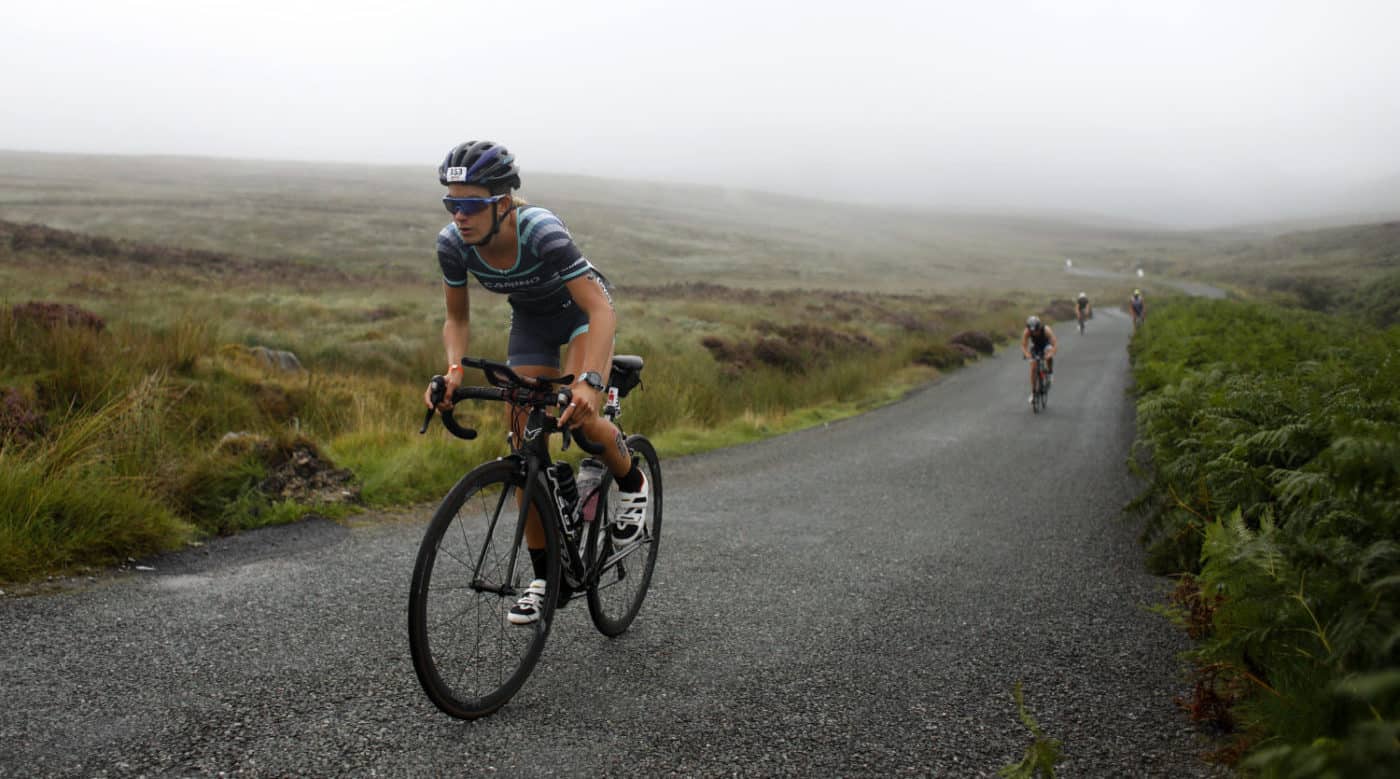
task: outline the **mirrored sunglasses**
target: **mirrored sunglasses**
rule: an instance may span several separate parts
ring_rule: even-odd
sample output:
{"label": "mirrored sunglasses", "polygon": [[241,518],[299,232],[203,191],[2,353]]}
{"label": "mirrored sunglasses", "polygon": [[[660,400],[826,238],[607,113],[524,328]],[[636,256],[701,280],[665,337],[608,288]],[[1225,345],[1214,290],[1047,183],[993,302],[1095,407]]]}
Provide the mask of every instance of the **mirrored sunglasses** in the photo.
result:
{"label": "mirrored sunglasses", "polygon": [[469,216],[480,212],[502,199],[506,195],[497,195],[488,197],[465,197],[461,198],[451,197],[443,197],[442,201],[447,211],[451,214],[461,213]]}

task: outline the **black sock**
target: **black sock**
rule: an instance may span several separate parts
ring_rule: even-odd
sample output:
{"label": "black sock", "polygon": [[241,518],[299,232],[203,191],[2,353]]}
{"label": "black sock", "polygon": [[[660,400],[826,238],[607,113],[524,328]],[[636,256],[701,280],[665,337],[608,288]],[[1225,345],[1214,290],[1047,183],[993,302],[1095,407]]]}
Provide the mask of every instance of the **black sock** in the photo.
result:
{"label": "black sock", "polygon": [[547,580],[547,550],[543,548],[537,549],[533,548],[529,548],[529,552],[535,577],[537,579]]}
{"label": "black sock", "polygon": [[636,492],[640,491],[643,485],[643,476],[637,464],[633,462],[629,471],[626,475],[617,479],[618,486],[622,491],[629,492]]}

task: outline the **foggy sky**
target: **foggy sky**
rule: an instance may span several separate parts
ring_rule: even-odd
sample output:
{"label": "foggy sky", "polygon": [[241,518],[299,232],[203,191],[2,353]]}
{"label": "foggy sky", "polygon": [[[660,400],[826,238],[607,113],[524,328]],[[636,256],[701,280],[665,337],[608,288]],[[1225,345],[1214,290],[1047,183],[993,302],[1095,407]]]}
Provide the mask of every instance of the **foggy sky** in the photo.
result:
{"label": "foggy sky", "polygon": [[951,2],[596,2],[581,0],[304,3],[296,0],[104,0],[7,3],[0,26],[0,149],[91,153],[162,154],[424,165],[428,177],[449,146],[474,137],[499,140],[517,154],[528,184],[531,170],[710,183],[844,200],[952,207],[1080,210],[1183,226],[1255,221],[1328,208],[1377,186],[1400,192],[1400,4],[1389,0],[1157,2],[1102,0]]}

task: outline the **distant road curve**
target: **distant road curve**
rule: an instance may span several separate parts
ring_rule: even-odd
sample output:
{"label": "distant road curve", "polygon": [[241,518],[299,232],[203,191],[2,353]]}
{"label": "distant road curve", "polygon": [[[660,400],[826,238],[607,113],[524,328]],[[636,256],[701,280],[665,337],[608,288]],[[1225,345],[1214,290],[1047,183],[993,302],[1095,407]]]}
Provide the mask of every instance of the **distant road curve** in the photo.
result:
{"label": "distant road curve", "polygon": [[1133,274],[1076,266],[1068,269],[1070,274],[1094,278],[1136,281],[1145,286],[1152,284],[1165,284],[1192,296],[1214,299],[1222,299],[1226,297],[1226,292],[1220,288],[1204,283],[1157,276],[1139,278]]}

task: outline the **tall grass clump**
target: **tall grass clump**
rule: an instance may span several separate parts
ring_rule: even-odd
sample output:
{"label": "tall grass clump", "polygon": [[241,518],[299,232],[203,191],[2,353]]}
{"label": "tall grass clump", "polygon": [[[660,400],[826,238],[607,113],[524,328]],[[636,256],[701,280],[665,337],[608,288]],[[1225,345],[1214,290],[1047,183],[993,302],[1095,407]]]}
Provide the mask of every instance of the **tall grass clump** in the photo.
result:
{"label": "tall grass clump", "polygon": [[1179,301],[1160,308],[1130,346],[1139,388],[1137,462],[1149,455],[1148,486],[1131,507],[1146,517],[1145,541],[1154,570],[1182,577],[1180,615],[1202,640],[1191,654],[1199,670],[1191,710],[1235,733],[1233,745],[1221,754],[1267,776],[1400,775],[1400,327],[1383,331],[1331,316],[1229,301]]}
{"label": "tall grass clump", "polygon": [[[178,315],[168,325],[142,326],[123,321],[99,328],[18,316],[7,309],[0,311],[0,387],[6,404],[0,423],[0,580],[22,580],[74,568],[104,565],[169,549],[202,534],[220,534],[294,518],[306,510],[259,491],[269,466],[284,459],[298,435],[294,424],[299,413],[315,420],[327,415],[318,410],[346,392],[339,386],[313,391],[309,377],[278,377],[218,357],[217,336],[206,322]],[[234,451],[219,446],[229,433],[253,437],[266,445]]]}
{"label": "tall grass clump", "polygon": [[57,435],[22,445],[12,440],[0,443],[0,556],[0,580],[25,580],[49,571],[85,565],[102,565],[167,548],[190,536],[189,526],[178,518],[142,480],[124,474],[120,458],[113,456],[112,438],[144,439],[143,420],[157,401],[161,378],[154,376],[125,395],[87,413],[76,411],[68,422],[57,426]]}

